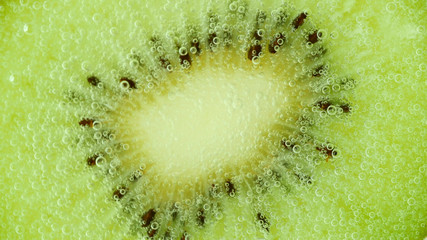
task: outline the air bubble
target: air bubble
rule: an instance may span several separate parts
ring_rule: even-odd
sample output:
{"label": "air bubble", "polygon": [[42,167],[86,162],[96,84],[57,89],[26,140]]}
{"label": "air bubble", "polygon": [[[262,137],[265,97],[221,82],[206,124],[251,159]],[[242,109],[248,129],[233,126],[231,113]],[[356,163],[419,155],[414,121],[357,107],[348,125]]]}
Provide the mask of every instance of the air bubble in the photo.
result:
{"label": "air bubble", "polygon": [[108,136],[109,140],[113,141],[111,140],[115,140],[116,136],[116,135],[112,133]]}
{"label": "air bubble", "polygon": [[321,118],[326,118],[328,116],[327,112],[323,111],[321,111],[320,110],[319,115]]}
{"label": "air bubble", "polygon": [[197,53],[197,48],[195,47],[190,47],[190,53],[195,54]]}
{"label": "air bubble", "polygon": [[412,206],[413,205],[417,202],[416,201],[415,199],[411,197],[411,199],[410,197],[407,201],[408,205]]}
{"label": "air bubble", "polygon": [[64,225],[61,229],[62,233],[65,235],[69,235],[71,232],[71,226],[69,225]]}
{"label": "air bubble", "polygon": [[240,6],[238,8],[238,12],[242,14],[244,13],[246,9],[244,8],[246,7]]}
{"label": "air bubble", "polygon": [[101,18],[101,15],[99,13],[95,13],[92,17],[92,20],[96,23],[98,23]]}
{"label": "air bubble", "polygon": [[97,102],[93,102],[91,105],[91,108],[94,110],[98,110],[99,108],[99,104]]}
{"label": "air bubble", "polygon": [[179,47],[179,54],[182,56],[188,55],[186,54],[188,53],[186,48],[185,47],[181,47],[180,49]]}
{"label": "air bubble", "polygon": [[308,129],[306,126],[302,126],[300,129],[300,130],[302,133],[306,133]]}
{"label": "air bubble", "polygon": [[331,39],[337,39],[339,37],[339,33],[336,31],[332,31],[330,34]]}
{"label": "air bubble", "polygon": [[330,105],[327,109],[327,113],[330,115],[335,115],[337,111],[336,107],[334,105]]}
{"label": "air bubble", "polygon": [[389,2],[386,6],[386,11],[390,13],[391,13],[395,12],[396,8],[397,8],[395,3],[391,2]]}
{"label": "air bubble", "polygon": [[256,56],[252,58],[252,63],[256,65],[258,65],[260,62],[260,58],[257,56]]}
{"label": "air bubble", "polygon": [[111,154],[113,151],[113,149],[111,147],[107,147],[106,149],[105,147],[105,151],[107,154]]}
{"label": "air bubble", "polygon": [[15,232],[19,235],[21,235],[23,232],[23,227],[21,225],[17,225],[15,228]]}
{"label": "air bubble", "polygon": [[[119,196],[115,194],[114,196],[113,194],[113,198],[116,202],[117,201],[119,200]],[[111,173],[112,168],[111,170],[110,168],[109,172]]]}
{"label": "air bubble", "polygon": [[117,28],[113,27],[111,29],[110,27],[109,33],[113,36],[115,36],[117,33]]}
{"label": "air bubble", "polygon": [[229,4],[229,7],[230,11],[234,12],[235,11],[237,10],[237,3],[235,2],[231,2],[233,3]]}
{"label": "air bubble", "polygon": [[326,38],[327,36],[327,31],[324,29],[319,29],[317,32],[317,38],[320,40],[322,40]]}
{"label": "air bubble", "polygon": [[89,71],[89,63],[87,61],[83,61],[81,64],[81,69],[84,71]]}
{"label": "air bubble", "polygon": [[120,190],[119,188],[119,192],[121,195],[125,195],[126,193],[126,189],[122,188]]}
{"label": "air bubble", "polygon": [[329,94],[331,89],[330,88],[329,86],[324,86],[321,91],[322,91],[323,94]]}
{"label": "air bubble", "polygon": [[96,132],[94,135],[94,138],[97,140],[101,139],[102,135],[100,132]]}
{"label": "air bubble", "polygon": [[159,227],[159,223],[155,222],[154,221],[151,225],[151,228],[155,230],[157,230]]}
{"label": "air bubble", "polygon": [[105,164],[105,158],[101,156],[99,157],[97,157],[95,161],[96,166],[100,167],[103,166],[104,162]]}
{"label": "air bubble", "polygon": [[163,46],[157,46],[157,49],[156,47],[154,48],[156,52],[157,51],[159,53],[163,53],[164,49]]}
{"label": "air bubble", "polygon": [[41,3],[37,1],[35,1],[32,6],[34,8],[32,9],[38,10],[42,7]]}
{"label": "air bubble", "polygon": [[293,145],[292,151],[295,153],[300,153],[301,151],[301,146],[297,145],[295,145],[294,147]]}
{"label": "air bubble", "polygon": [[64,61],[61,65],[64,70],[65,70],[69,69],[69,65],[70,65],[68,61]]}
{"label": "air bubble", "polygon": [[29,0],[21,0],[19,1],[21,6],[27,6],[29,2]]}
{"label": "air bubble", "polygon": [[122,88],[124,90],[129,89],[130,85],[128,81],[121,81],[120,84],[120,88]]}
{"label": "air bubble", "polygon": [[204,210],[208,211],[210,209],[210,205],[208,204],[204,204],[203,207]]}
{"label": "air bubble", "polygon": [[172,65],[168,64],[170,65],[167,65],[166,69],[168,70],[166,71],[172,72],[173,70],[173,69]]}
{"label": "air bubble", "polygon": [[100,130],[102,126],[102,123],[98,121],[94,121],[93,124],[93,129],[96,130]]}
{"label": "air bubble", "polygon": [[336,92],[340,91],[340,85],[336,84],[335,84],[333,85],[332,86],[332,90]]}
{"label": "air bubble", "polygon": [[139,63],[138,61],[134,59],[135,60],[131,60],[130,62],[130,66],[131,68],[135,68],[138,67]]}
{"label": "air bubble", "polygon": [[340,157],[340,153],[338,149],[334,149],[333,148],[332,153],[333,158],[331,159],[338,158]]}
{"label": "air bubble", "polygon": [[212,44],[218,45],[219,43],[219,38],[218,37],[214,37],[212,41],[214,43]]}

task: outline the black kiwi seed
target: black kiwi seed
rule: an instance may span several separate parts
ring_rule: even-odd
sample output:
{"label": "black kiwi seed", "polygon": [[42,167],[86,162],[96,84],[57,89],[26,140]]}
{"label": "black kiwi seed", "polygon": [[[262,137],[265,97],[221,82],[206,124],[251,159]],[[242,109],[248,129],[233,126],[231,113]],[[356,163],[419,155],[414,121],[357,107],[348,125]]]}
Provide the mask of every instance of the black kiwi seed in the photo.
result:
{"label": "black kiwi seed", "polygon": [[87,78],[87,81],[93,86],[98,86],[98,85],[100,82],[100,80],[95,76],[91,76]]}
{"label": "black kiwi seed", "polygon": [[294,174],[297,178],[302,184],[307,184],[309,185],[313,183],[313,182],[311,177],[306,175],[302,173],[298,173],[294,172]]}
{"label": "black kiwi seed", "polygon": [[115,200],[119,200],[123,198],[125,196],[129,189],[123,186],[120,187],[113,192],[113,199]]}
{"label": "black kiwi seed", "polygon": [[184,232],[181,237],[180,240],[187,240],[188,238],[188,234],[185,232]]}
{"label": "black kiwi seed", "polygon": [[268,48],[270,53],[276,53],[281,46],[285,43],[286,39],[286,38],[282,33],[278,33],[278,35],[277,33],[271,42],[270,40],[269,48]]}
{"label": "black kiwi seed", "polygon": [[185,67],[189,67],[190,66],[192,61],[190,55],[191,54],[187,51],[183,53],[181,53],[179,52],[181,48],[178,48],[178,52],[180,60],[180,64]]}
{"label": "black kiwi seed", "polygon": [[153,229],[151,228],[147,230],[147,234],[150,238],[154,236],[157,232],[157,229]]}
{"label": "black kiwi seed", "polygon": [[322,37],[322,33],[317,31],[317,30],[312,33],[308,35],[308,41],[313,44],[319,41],[319,37]]}
{"label": "black kiwi seed", "polygon": [[304,22],[307,16],[307,13],[304,12],[302,13],[297,17],[293,20],[292,24],[294,29],[297,29],[304,24]]}
{"label": "black kiwi seed", "polygon": [[323,75],[323,73],[326,69],[327,68],[323,65],[318,66],[313,72],[312,75],[314,77],[319,77]]}
{"label": "black kiwi seed", "polygon": [[344,104],[339,107],[343,110],[344,113],[349,113],[351,110],[350,106],[348,105],[350,104]]}
{"label": "black kiwi seed", "polygon": [[157,212],[153,209],[151,209],[149,210],[142,215],[141,220],[141,225],[142,227],[146,227],[150,226],[150,225],[154,219]]}
{"label": "black kiwi seed", "polygon": [[258,222],[260,226],[268,232],[271,230],[269,230],[270,224],[266,217],[262,214],[258,212],[256,216]]}
{"label": "black kiwi seed", "polygon": [[96,160],[99,156],[100,155],[96,154],[92,156],[87,159],[87,164],[90,166],[95,166],[96,164]]}
{"label": "black kiwi seed", "polygon": [[125,83],[130,87],[128,88],[136,89],[136,85],[135,81],[132,80],[126,77],[122,77],[119,81],[121,82],[119,83]]}
{"label": "black kiwi seed", "polygon": [[337,156],[337,151],[336,153],[335,148],[328,149],[326,146],[320,146],[316,147],[316,149],[317,150],[325,155],[326,161],[327,161],[332,158]]}
{"label": "black kiwi seed", "polygon": [[209,32],[207,40],[207,44],[210,50],[213,50],[218,44],[218,35],[215,29],[215,28],[218,24],[218,17],[216,14],[210,13],[209,15],[208,22],[209,28]]}
{"label": "black kiwi seed", "polygon": [[205,220],[206,218],[205,213],[203,209],[199,209],[197,213],[197,222],[199,226],[204,226],[205,224]]}
{"label": "black kiwi seed", "polygon": [[207,42],[208,43],[208,47],[209,45],[211,50],[215,45],[216,45],[214,40],[217,38],[217,34],[215,33],[216,32],[209,34]]}
{"label": "black kiwi seed", "polygon": [[261,53],[262,49],[262,46],[258,44],[257,45],[251,46],[248,51],[248,58],[249,60],[253,60],[255,57],[259,57]]}
{"label": "black kiwi seed", "polygon": [[195,53],[197,56],[200,55],[201,51],[201,48],[199,39],[195,38],[193,38],[193,40],[191,42],[191,46],[195,48],[196,49],[196,53]]}
{"label": "black kiwi seed", "polygon": [[319,48],[318,49],[318,50],[312,53],[312,57],[315,61],[316,60],[323,56],[327,53],[327,48],[326,50],[323,46]]}
{"label": "black kiwi seed", "polygon": [[80,122],[79,120],[79,125],[86,127],[88,127],[93,128],[95,120],[93,119],[87,118],[83,118]]}
{"label": "black kiwi seed", "polygon": [[232,197],[235,196],[236,190],[234,184],[229,180],[227,180],[224,185],[225,185],[226,191],[228,195]]}
{"label": "black kiwi seed", "polygon": [[169,60],[167,58],[163,57],[159,57],[159,61],[161,66],[165,69],[167,70],[171,64]]}

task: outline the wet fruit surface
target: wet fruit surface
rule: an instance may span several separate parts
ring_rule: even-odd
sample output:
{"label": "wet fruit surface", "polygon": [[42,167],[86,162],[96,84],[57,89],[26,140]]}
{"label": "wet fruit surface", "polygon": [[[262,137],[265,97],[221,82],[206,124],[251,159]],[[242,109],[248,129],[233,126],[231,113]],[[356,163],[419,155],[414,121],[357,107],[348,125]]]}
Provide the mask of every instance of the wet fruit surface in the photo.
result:
{"label": "wet fruit surface", "polygon": [[[291,8],[275,3],[232,1],[226,3],[182,2],[171,4],[147,2],[145,6],[133,1],[111,3],[95,1],[89,5],[81,2],[21,2],[1,3],[0,58],[4,64],[0,68],[3,101],[0,105],[2,142],[0,152],[5,160],[1,162],[0,197],[5,204],[0,208],[2,226],[0,236],[5,239],[52,238],[70,238],[107,239],[112,236],[122,239],[145,236],[199,239],[203,237],[234,239],[255,237],[276,239],[282,237],[358,239],[370,237],[421,238],[426,235],[426,195],[422,183],[425,178],[424,151],[425,147],[424,92],[425,65],[423,61],[425,30],[421,20],[425,10],[425,5],[405,1],[367,3],[362,7],[349,1],[312,3],[298,2]],[[162,192],[155,184],[165,179],[146,180],[151,165],[132,162],[143,157],[130,154],[138,144],[123,137],[123,127],[134,132],[142,121],[124,121],[134,107],[131,94],[142,94],[158,99],[151,89],[158,89],[162,80],[190,78],[171,78],[179,72],[192,74],[203,65],[201,59],[206,56],[216,56],[221,66],[227,66],[230,55],[220,51],[226,48],[237,50],[232,57],[248,64],[275,69],[259,75],[274,79],[283,78],[290,88],[306,87],[310,90],[302,93],[314,98],[295,95],[296,91],[268,91],[266,95],[290,99],[310,99],[294,114],[278,116],[282,121],[278,142],[275,135],[262,135],[278,145],[261,144],[270,157],[268,161],[256,160],[259,170],[239,179],[234,175],[224,175],[197,191],[201,197],[187,202],[158,206],[145,196]],[[289,64],[267,60],[271,57],[290,60]],[[272,118],[261,114],[261,122],[266,123]],[[246,74],[232,79],[251,79]],[[282,168],[272,170],[271,166],[280,163]],[[312,165],[308,172],[305,166],[309,161]],[[289,74],[301,74],[294,80]],[[120,165],[130,167],[124,172]],[[159,41],[153,41],[152,36],[158,36]],[[193,79],[204,78],[202,73]],[[218,76],[212,71],[207,76]],[[153,113],[153,119],[161,118]],[[184,211],[186,204],[191,210]]]}

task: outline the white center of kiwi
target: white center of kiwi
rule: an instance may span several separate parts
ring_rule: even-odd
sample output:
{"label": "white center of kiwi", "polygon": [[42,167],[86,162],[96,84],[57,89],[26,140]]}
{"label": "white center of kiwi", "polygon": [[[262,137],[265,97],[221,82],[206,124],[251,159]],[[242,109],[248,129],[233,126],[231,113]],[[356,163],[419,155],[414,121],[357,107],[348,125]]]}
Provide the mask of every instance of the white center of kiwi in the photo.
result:
{"label": "white center of kiwi", "polygon": [[[276,124],[283,121],[283,114],[290,113],[285,110],[296,103],[291,103],[289,80],[294,74],[290,68],[284,72],[273,68],[270,59],[265,59],[257,66],[241,57],[235,57],[231,52],[223,55],[230,56],[224,62],[220,53],[202,54],[189,71],[170,73],[167,78],[169,82],[165,88],[148,93],[140,93],[137,98],[125,103],[122,108],[130,111],[125,114],[117,115],[120,123],[118,137],[128,143],[133,156],[123,160],[123,166],[132,170],[144,165],[144,177],[151,179],[149,184],[155,189],[156,200],[167,200],[180,201],[206,191],[213,182],[222,182],[242,172],[253,172],[260,162],[268,159],[265,149],[271,148],[266,143],[267,135],[273,132]],[[280,135],[275,139],[269,139],[271,143],[280,143]],[[279,71],[281,75],[275,75]]]}

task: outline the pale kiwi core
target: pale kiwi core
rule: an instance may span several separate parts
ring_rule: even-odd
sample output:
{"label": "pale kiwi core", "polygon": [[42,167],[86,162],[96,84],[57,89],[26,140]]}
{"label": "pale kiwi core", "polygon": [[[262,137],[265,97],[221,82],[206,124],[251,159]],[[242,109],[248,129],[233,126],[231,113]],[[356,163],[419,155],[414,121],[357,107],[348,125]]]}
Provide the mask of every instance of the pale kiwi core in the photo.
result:
{"label": "pale kiwi core", "polygon": [[[291,88],[288,81],[295,73],[282,71],[272,68],[268,58],[257,66],[248,60],[243,61],[234,57],[218,60],[219,54],[201,55],[189,70],[168,74],[167,79],[170,83],[166,90],[147,95],[143,93],[137,99],[138,103],[127,103],[122,107],[132,109],[127,116],[119,116],[125,119],[123,129],[133,128],[120,134],[119,138],[126,139],[133,157],[122,164],[134,170],[140,165],[144,166],[144,176],[150,178],[150,184],[154,186],[156,200],[179,201],[206,191],[215,182],[223,182],[238,174],[254,171],[261,161],[269,161],[265,150],[277,147],[274,143],[265,144],[265,136],[272,132],[280,117],[293,104],[288,94]],[[280,142],[280,138],[273,141]]]}

